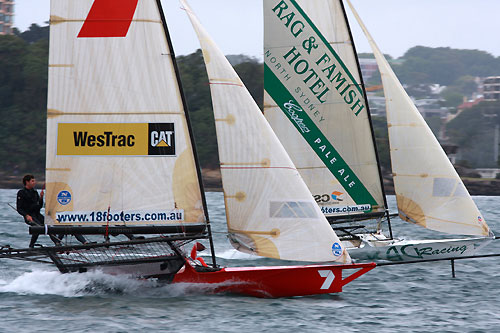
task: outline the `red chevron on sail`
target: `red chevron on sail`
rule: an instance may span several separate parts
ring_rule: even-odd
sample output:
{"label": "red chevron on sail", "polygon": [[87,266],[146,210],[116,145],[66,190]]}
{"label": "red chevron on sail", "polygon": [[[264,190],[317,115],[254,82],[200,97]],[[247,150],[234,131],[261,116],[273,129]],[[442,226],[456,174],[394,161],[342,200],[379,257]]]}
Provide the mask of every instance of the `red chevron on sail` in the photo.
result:
{"label": "red chevron on sail", "polygon": [[127,34],[139,0],[95,0],[85,21],[78,35],[78,38],[83,37],[125,37]]}

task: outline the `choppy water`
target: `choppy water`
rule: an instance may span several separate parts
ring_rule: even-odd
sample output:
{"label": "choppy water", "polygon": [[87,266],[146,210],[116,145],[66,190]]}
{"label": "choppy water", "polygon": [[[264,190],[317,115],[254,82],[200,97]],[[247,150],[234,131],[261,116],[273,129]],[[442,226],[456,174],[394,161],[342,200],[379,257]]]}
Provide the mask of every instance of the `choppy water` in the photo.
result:
{"label": "choppy water", "polygon": [[[108,276],[100,273],[60,274],[53,266],[9,260],[0,260],[0,332],[54,332],[58,331],[81,332],[140,332],[148,330],[157,332],[287,332],[294,330],[298,332],[500,332],[500,258],[456,261],[456,279],[451,278],[450,264],[443,262],[379,267],[347,285],[342,294],[276,299],[261,299],[229,295],[206,295],[188,286],[160,285],[155,282]],[[209,193],[207,197],[212,221],[219,264],[230,266],[281,264],[267,259],[258,259],[235,253],[226,239],[223,201],[220,193]],[[27,228],[15,211],[6,205],[15,201],[15,190],[0,190],[0,243],[23,248],[29,243]],[[500,234],[500,197],[474,197],[490,227]],[[442,236],[395,220],[395,234],[417,239]],[[500,239],[486,248],[482,253],[500,253]],[[39,242],[49,244],[48,237],[41,236]],[[388,198],[393,206],[395,198]]]}

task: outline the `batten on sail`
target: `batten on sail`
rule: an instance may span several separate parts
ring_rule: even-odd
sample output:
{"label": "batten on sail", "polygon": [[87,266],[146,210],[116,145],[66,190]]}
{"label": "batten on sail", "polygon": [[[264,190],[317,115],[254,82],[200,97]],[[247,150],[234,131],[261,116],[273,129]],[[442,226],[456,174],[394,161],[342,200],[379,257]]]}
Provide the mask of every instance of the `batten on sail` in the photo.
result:
{"label": "batten on sail", "polygon": [[206,221],[205,208],[190,135],[167,32],[156,0],[99,1],[87,0],[72,1],[51,0],[51,11],[47,135],[47,175],[46,224],[59,227],[78,226],[98,227],[102,225],[143,228],[144,233],[149,233],[157,226],[173,226],[162,229],[183,232],[182,224],[204,225]]}
{"label": "batten on sail", "polygon": [[394,182],[399,213],[402,219],[425,227],[433,230],[454,234],[490,236],[491,232],[485,221],[439,143],[392,70],[389,64],[378,47],[349,0],[347,1],[352,11],[368,40],[375,56],[381,74],[386,102],[386,107]]}
{"label": "batten on sail", "polygon": [[349,262],[350,258],[326,220],[281,144],[250,95],[229,63],[202,27],[186,2],[181,0],[197,33],[203,51],[210,83],[216,125],[228,227],[232,244],[239,250],[273,258],[308,261],[330,261]]}
{"label": "batten on sail", "polygon": [[368,111],[354,47],[341,1],[335,0],[265,0],[264,5],[264,46],[265,86],[264,113],[325,215],[332,219],[379,217],[385,214],[386,206]]}

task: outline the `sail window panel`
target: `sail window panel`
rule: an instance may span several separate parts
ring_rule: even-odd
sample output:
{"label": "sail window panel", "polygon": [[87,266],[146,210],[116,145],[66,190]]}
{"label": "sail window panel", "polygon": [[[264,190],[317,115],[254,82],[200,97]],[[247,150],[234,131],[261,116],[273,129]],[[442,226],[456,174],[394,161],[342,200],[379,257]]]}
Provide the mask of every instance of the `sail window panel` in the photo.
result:
{"label": "sail window panel", "polygon": [[297,216],[297,217],[302,218],[306,217],[306,216],[302,210],[300,208],[297,202],[289,202],[288,204],[289,206],[294,212]]}
{"label": "sail window panel", "polygon": [[318,216],[316,213],[315,209],[314,211],[314,207],[311,203],[307,202],[303,202],[300,206],[306,215],[306,217],[313,218],[317,218]]}
{"label": "sail window panel", "polygon": [[273,218],[317,218],[317,214],[312,203],[308,202],[303,202],[290,201],[286,202],[270,202],[270,217]]}
{"label": "sail window panel", "polygon": [[469,194],[463,183],[459,182],[455,190],[454,195],[456,197],[461,197],[465,198],[469,197]]}
{"label": "sail window panel", "polygon": [[455,179],[445,178],[434,178],[433,185],[433,193],[432,191],[433,196],[438,197],[447,197],[451,196],[452,192],[454,189],[456,184],[456,180]]}

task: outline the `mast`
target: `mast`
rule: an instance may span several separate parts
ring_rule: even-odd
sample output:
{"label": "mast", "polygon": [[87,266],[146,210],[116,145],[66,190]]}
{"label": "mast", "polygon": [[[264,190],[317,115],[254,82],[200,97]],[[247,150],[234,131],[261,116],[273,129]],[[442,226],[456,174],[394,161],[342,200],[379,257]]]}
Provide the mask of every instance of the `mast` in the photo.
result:
{"label": "mast", "polygon": [[198,158],[195,140],[193,133],[189,114],[185,96],[180,78],[179,72],[174,51],[171,40],[163,9],[161,4],[161,0],[156,0],[158,8],[163,25],[167,41],[170,51],[170,56],[173,64],[182,102],[183,107],[188,129],[189,136],[192,144],[192,148],[195,162],[199,186],[201,194],[202,202],[206,220],[207,229],[211,252],[213,266],[216,267],[216,259],[211,227],[205,193],[203,181],[201,173],[201,169]]}
{"label": "mast", "polygon": [[[375,137],[369,104],[363,77],[358,57],[356,56],[355,58],[358,70],[360,74],[359,78],[361,87],[363,91],[363,95],[365,100],[365,104],[367,109],[367,114],[369,121],[371,134],[379,173],[379,179],[383,196],[383,198],[388,226],[391,240],[393,237],[389,211],[387,201],[385,190],[383,183],[383,179],[379,155]],[[352,34],[349,22],[343,1],[344,0],[339,0],[345,20],[347,28],[350,38],[352,42],[352,47],[355,55],[358,55]]]}

